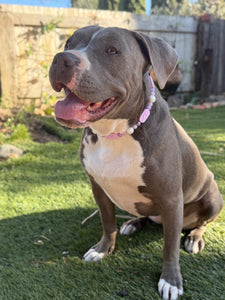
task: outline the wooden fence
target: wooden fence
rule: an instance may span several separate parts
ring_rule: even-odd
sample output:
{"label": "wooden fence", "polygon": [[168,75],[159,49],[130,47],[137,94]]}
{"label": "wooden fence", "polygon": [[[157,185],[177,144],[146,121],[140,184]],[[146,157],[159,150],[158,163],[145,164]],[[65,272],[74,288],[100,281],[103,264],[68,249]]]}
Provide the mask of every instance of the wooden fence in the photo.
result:
{"label": "wooden fence", "polygon": [[208,15],[199,19],[197,46],[196,72],[195,89],[200,91],[201,97],[206,100],[211,94],[221,94],[225,92],[225,20],[214,19],[212,15]]}
{"label": "wooden fence", "polygon": [[0,81],[1,105],[8,107],[27,105],[32,104],[38,106],[41,101],[47,101],[49,96],[57,96],[50,86],[48,78],[48,70],[52,59],[55,54],[62,50],[66,39],[71,35],[73,31],[81,27],[89,25],[116,26],[139,31],[161,37],[168,41],[177,51],[179,56],[179,62],[183,75],[183,80],[179,87],[179,92],[189,92],[194,90],[194,66],[196,58],[196,40],[197,36],[198,20],[191,17],[169,16],[157,16],[137,15],[126,12],[117,12],[96,10],[54,8],[35,7],[0,4],[0,45],[1,49],[0,54]]}

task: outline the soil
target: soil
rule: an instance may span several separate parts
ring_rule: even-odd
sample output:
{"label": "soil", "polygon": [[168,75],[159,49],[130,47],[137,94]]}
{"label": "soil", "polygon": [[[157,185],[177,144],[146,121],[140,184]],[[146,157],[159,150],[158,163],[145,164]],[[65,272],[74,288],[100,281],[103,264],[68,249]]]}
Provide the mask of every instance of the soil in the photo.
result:
{"label": "soil", "polygon": [[[53,141],[54,142],[63,143],[63,142],[60,138],[55,135],[48,133],[44,127],[44,126],[41,120],[38,116],[27,114],[26,126],[27,126],[31,136],[34,141],[41,143],[45,143]],[[18,109],[5,109],[0,107],[0,133],[7,134],[11,133],[11,129],[9,120],[13,118],[15,118],[18,113]]]}
{"label": "soil", "polygon": [[34,118],[29,124],[28,129],[33,140],[40,143],[44,143],[51,142],[51,141],[61,143],[65,143],[65,141],[62,141],[58,136],[48,133],[44,127],[42,122],[40,121],[42,120],[36,119]]}

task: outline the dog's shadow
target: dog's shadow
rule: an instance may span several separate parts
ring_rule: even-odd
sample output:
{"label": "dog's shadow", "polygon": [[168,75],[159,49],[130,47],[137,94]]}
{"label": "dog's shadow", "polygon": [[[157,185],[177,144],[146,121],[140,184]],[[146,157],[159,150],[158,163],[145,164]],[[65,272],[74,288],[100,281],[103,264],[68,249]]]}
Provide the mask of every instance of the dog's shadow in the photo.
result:
{"label": "dog's shadow", "polygon": [[[0,220],[1,236],[0,259],[0,265],[11,265],[17,262],[31,263],[36,262],[56,261],[67,255],[81,259],[86,251],[100,240],[102,233],[102,227],[99,214],[97,214],[82,224],[82,221],[95,211],[96,207],[90,208],[85,208],[77,207],[73,209],[62,209],[24,215],[12,218],[4,219]],[[162,259],[161,254],[163,247],[163,232],[162,225],[157,224],[149,220],[143,229],[129,236],[120,235],[119,230],[121,225],[127,220],[117,216],[117,226],[118,231],[115,252],[116,256],[123,255],[129,251],[133,252],[146,248],[150,251],[157,246],[160,259]],[[124,212],[116,208],[116,216],[124,215]],[[181,248],[182,250],[186,233],[183,233],[181,239]]]}
{"label": "dog's shadow", "polygon": [[[60,259],[64,255],[68,255],[82,259],[83,254],[101,238],[102,232],[102,228],[99,213],[82,224],[82,221],[93,212],[96,208],[82,208],[78,207],[73,209],[55,210],[18,216],[13,218],[3,219],[0,222],[2,243],[0,249],[0,264],[7,265],[11,265],[18,261],[22,260],[26,263],[38,262],[53,261]],[[162,238],[162,230],[160,225],[148,223],[142,231],[131,236],[122,236],[118,233],[116,251],[123,251],[126,247],[133,248],[139,245],[143,245],[152,241],[153,242]],[[119,228],[125,220],[117,219],[117,228]]]}
{"label": "dog's shadow", "polygon": [[[122,236],[118,233],[116,248],[110,258],[99,264],[87,264],[82,261],[83,254],[101,238],[102,232],[100,217],[96,215],[82,225],[82,221],[94,211],[96,207],[88,208],[77,207],[73,209],[56,210],[26,215],[0,220],[0,230],[1,243],[0,250],[0,266],[2,275],[10,273],[12,269],[23,274],[22,280],[30,281],[30,271],[35,272],[35,280],[39,280],[40,285],[37,289],[40,295],[44,295],[42,288],[47,284],[44,278],[38,276],[51,276],[51,293],[57,296],[53,299],[61,299],[57,294],[68,282],[73,287],[73,291],[82,296],[75,298],[68,297],[64,299],[82,299],[87,294],[87,299],[92,299],[92,295],[98,294],[103,296],[102,284],[103,280],[105,289],[109,282],[112,289],[107,295],[114,299],[120,299],[124,290],[135,296],[127,299],[145,299],[150,291],[155,294],[155,299],[161,299],[157,296],[156,287],[162,265],[163,235],[162,226],[149,222],[143,230],[130,236]],[[190,283],[196,280],[201,281],[202,285],[207,280],[209,287],[207,293],[213,288],[214,282],[220,282],[222,277],[222,268],[214,271],[213,266],[215,259],[212,255],[202,254],[193,257],[181,250],[181,266],[184,277],[184,286],[187,290],[185,299],[196,299],[199,292],[197,285],[190,287]],[[123,219],[117,219],[117,229],[124,223]],[[212,267],[213,277],[207,273],[208,266]],[[217,257],[216,263],[222,265],[223,258]],[[86,293],[86,289],[93,285],[96,291],[90,290]],[[77,282],[82,282],[82,286],[76,286]],[[13,283],[7,280],[6,286]],[[138,292],[140,298],[135,298]],[[117,210],[117,214],[122,213]]]}

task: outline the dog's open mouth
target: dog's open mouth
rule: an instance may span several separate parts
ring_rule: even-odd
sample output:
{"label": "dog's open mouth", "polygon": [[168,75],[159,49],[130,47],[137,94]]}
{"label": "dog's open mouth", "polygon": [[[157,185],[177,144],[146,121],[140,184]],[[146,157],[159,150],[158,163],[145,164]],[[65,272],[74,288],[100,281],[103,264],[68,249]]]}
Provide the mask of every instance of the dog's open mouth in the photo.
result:
{"label": "dog's open mouth", "polygon": [[101,102],[96,103],[81,99],[72,92],[65,87],[65,92],[66,96],[64,100],[57,102],[55,108],[55,114],[57,121],[69,127],[85,127],[86,123],[95,121],[101,118],[112,109],[117,102],[118,98],[114,97],[109,98]]}

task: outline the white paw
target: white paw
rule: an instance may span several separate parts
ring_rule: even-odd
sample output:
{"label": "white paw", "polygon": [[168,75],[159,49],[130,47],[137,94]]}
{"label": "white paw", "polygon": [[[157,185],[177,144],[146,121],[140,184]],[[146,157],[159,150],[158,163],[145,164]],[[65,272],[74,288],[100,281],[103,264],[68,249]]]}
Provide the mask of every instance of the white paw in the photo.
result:
{"label": "white paw", "polygon": [[183,289],[178,289],[177,287],[173,286],[167,282],[163,279],[160,279],[158,285],[158,291],[161,296],[164,300],[174,300],[178,299],[179,296],[183,294]]}
{"label": "white paw", "polygon": [[186,251],[189,253],[197,254],[199,251],[203,250],[205,245],[203,239],[201,238],[197,238],[187,237],[185,240],[184,246]]}
{"label": "white paw", "polygon": [[134,233],[136,230],[137,232],[137,228],[134,226],[130,224],[125,223],[121,226],[120,230],[120,234],[123,235],[130,235]]}
{"label": "white paw", "polygon": [[104,257],[104,253],[102,252],[100,252],[100,253],[95,250],[96,249],[90,248],[92,249],[88,249],[90,250],[86,252],[83,257],[83,260],[87,262],[96,262],[100,260]]}

